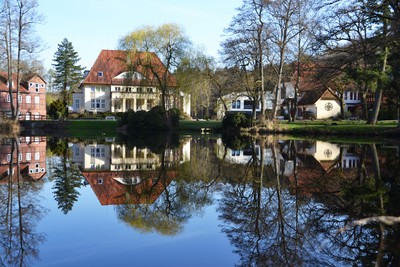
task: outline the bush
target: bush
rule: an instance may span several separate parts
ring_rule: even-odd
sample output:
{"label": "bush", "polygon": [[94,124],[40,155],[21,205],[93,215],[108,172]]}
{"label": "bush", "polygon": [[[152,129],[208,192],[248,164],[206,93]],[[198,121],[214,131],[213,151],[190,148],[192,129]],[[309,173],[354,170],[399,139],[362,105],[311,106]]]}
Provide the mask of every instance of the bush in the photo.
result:
{"label": "bush", "polygon": [[238,128],[243,128],[250,127],[251,123],[251,120],[249,116],[244,113],[238,112],[234,112],[236,113],[227,113],[223,119],[222,124],[223,128],[231,128],[229,127]]}
{"label": "bush", "polygon": [[171,122],[171,126],[173,127],[177,127],[179,126],[179,122],[181,114],[181,111],[177,108],[173,108],[168,111],[168,112]]}
{"label": "bush", "polygon": [[66,108],[62,100],[57,99],[50,104],[48,112],[47,112],[49,116],[53,119],[58,119],[62,117],[66,114]]}

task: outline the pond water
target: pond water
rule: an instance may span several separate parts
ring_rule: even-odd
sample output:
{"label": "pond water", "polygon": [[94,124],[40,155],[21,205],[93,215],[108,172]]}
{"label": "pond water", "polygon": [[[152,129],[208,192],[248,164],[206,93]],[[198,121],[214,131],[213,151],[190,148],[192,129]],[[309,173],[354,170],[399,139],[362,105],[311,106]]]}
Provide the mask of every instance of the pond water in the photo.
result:
{"label": "pond water", "polygon": [[0,151],[0,266],[11,266],[242,266],[400,266],[400,205],[400,145],[393,142],[343,143],[315,140],[292,140],[284,137],[270,136],[261,139],[224,137],[204,135],[200,136],[136,137],[129,139],[108,138],[85,140],[44,137],[21,137],[17,139],[2,139]]}

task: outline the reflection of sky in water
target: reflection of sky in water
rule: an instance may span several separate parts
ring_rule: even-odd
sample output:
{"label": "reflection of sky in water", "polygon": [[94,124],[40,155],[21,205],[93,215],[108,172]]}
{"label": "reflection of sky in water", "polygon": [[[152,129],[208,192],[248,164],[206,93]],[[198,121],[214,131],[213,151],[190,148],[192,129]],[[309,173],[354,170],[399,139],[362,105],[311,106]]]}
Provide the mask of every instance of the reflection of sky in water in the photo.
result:
{"label": "reflection of sky in water", "polygon": [[120,264],[132,266],[233,266],[238,257],[232,253],[232,249],[225,235],[221,233],[218,224],[216,211],[214,206],[206,207],[202,215],[192,217],[184,227],[184,231],[177,236],[170,237],[152,233],[141,233],[118,220],[113,206],[101,206],[89,185],[79,189],[80,195],[72,210],[66,216],[58,209],[52,195],[52,183],[48,183],[44,186],[43,195],[47,196],[42,205],[50,209],[49,214],[43,218],[38,228],[38,232],[46,232],[47,241],[39,248],[41,261],[37,262],[37,266],[114,266]]}

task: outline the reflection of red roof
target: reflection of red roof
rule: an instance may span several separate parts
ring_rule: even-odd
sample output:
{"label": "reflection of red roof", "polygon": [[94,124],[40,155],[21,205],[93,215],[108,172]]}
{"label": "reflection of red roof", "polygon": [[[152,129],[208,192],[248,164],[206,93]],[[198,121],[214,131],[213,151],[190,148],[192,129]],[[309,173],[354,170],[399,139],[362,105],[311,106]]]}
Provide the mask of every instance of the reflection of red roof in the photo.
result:
{"label": "reflection of red roof", "polygon": [[[166,171],[165,175],[160,175],[159,171],[132,171],[128,172],[94,171],[82,171],[83,176],[86,178],[99,201],[103,205],[139,204],[153,204],[165,189],[177,175],[176,171]],[[139,184],[131,185],[123,184],[114,178],[130,178],[132,177],[140,177],[141,181]]]}
{"label": "reflection of red roof", "polygon": [[[169,86],[176,86],[176,80],[174,76],[170,74],[155,53],[140,53],[132,54],[127,51],[117,50],[102,50],[96,60],[89,73],[82,83],[85,84],[114,85],[122,84],[137,85],[158,85],[156,78],[152,72],[142,66],[147,59],[151,64],[157,74],[161,77],[166,72],[169,79]],[[136,72],[144,76],[145,80],[135,80],[129,79],[129,83],[124,79],[113,79],[117,76],[122,73],[131,71]],[[99,72],[102,72],[102,76],[98,76]],[[139,60],[142,63],[138,65]]]}
{"label": "reflection of red roof", "polygon": [[332,180],[330,171],[336,162],[332,161],[333,162],[324,161],[326,162],[320,163],[314,156],[298,154],[298,158],[300,159],[303,164],[297,167],[297,183],[294,172],[289,178],[290,182],[293,187],[297,187],[298,192],[302,194],[307,195],[318,192],[337,192],[338,188],[332,186],[332,184],[327,182],[327,180]]}

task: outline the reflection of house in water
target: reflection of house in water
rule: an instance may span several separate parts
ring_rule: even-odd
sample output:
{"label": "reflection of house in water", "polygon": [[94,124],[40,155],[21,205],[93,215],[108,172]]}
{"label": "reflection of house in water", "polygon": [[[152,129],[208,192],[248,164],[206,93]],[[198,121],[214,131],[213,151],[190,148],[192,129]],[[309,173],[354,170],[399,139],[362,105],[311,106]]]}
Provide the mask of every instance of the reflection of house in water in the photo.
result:
{"label": "reflection of house in water", "polygon": [[297,189],[307,194],[314,192],[337,192],[339,185],[336,180],[347,177],[352,177],[357,173],[357,169],[359,165],[360,159],[356,152],[354,147],[350,146],[340,146],[337,144],[321,141],[300,141],[296,143],[297,151],[297,159],[298,159],[296,176],[293,174],[290,179],[292,185],[296,185]]}
{"label": "reflection of house in water", "polygon": [[283,175],[286,176],[290,175],[293,171],[293,161],[285,161],[281,153],[277,152],[278,149],[275,150],[276,152],[275,156],[271,147],[265,147],[262,149],[259,144],[255,143],[252,145],[239,149],[225,148],[221,141],[219,139],[218,143],[219,147],[218,152],[218,157],[222,158],[226,151],[225,161],[234,164],[248,164],[256,160],[261,160],[261,153],[263,153],[263,164],[266,166],[270,166],[277,167],[281,172],[283,168]]}
{"label": "reflection of house in water", "polygon": [[[46,174],[46,137],[21,137],[17,139],[19,150],[18,156],[17,153],[16,143],[13,144],[13,139],[3,139],[1,143],[0,152],[0,183],[4,183],[8,181],[7,177],[12,172],[14,180],[16,177],[17,165],[19,161],[20,172],[24,180],[39,180]],[[12,161],[12,166],[9,165]]]}
{"label": "reflection of house in water", "polygon": [[190,142],[183,143],[180,148],[174,149],[165,149],[163,156],[155,153],[148,148],[129,147],[124,144],[112,143],[106,143],[102,144],[94,142],[90,144],[77,143],[72,145],[73,161],[79,165],[84,176],[96,195],[102,205],[137,204],[149,204],[153,203],[177,175],[176,165],[186,161],[190,160]]}

